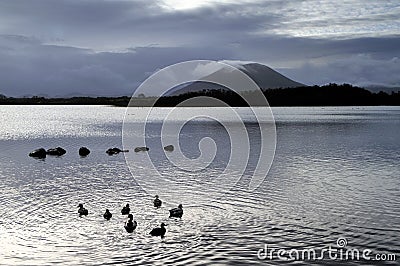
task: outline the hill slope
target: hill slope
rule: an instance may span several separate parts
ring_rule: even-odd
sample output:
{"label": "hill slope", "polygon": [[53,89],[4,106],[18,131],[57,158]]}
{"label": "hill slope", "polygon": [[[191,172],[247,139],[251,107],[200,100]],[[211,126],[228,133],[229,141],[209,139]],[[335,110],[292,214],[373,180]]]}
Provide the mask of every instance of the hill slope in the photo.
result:
{"label": "hill slope", "polygon": [[[267,66],[257,63],[250,63],[246,64],[238,64],[232,65],[242,71],[250,77],[260,88],[265,89],[287,88],[300,87],[305,85],[295,81],[288,78]],[[217,84],[209,83],[207,82],[198,81],[180,85],[173,88],[168,92],[167,96],[183,94],[183,93],[196,92],[204,90],[211,90],[226,89],[226,88]],[[220,75],[221,74],[217,71],[203,78],[206,80],[216,75]]]}

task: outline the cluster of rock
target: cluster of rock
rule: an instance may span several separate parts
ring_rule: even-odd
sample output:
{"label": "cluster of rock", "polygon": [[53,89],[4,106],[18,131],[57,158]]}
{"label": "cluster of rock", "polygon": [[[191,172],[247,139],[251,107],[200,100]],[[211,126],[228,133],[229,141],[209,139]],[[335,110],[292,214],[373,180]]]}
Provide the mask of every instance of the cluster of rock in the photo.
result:
{"label": "cluster of rock", "polygon": [[57,148],[51,148],[47,150],[46,150],[43,148],[37,149],[33,151],[30,153],[29,154],[30,157],[39,158],[46,158],[47,155],[54,156],[61,156],[65,154],[66,152],[66,150],[60,147],[55,147]]}
{"label": "cluster of rock", "polygon": [[[40,148],[33,151],[29,153],[29,156],[32,157],[40,159],[46,158],[47,155],[54,156],[61,156],[65,154],[66,150],[60,147],[55,147],[57,148],[51,148],[47,150],[43,148]],[[114,147],[107,150],[106,153],[111,156],[111,155],[115,155],[120,153],[123,152],[129,152],[129,150],[123,150]],[[90,150],[86,147],[81,147],[79,150],[79,154],[81,157],[85,157],[89,155],[90,154]],[[136,152],[144,152],[149,151],[149,148],[144,146],[145,147],[137,147],[133,150]],[[174,146],[172,145],[168,145],[164,147],[165,152],[166,151],[172,152],[174,150]]]}

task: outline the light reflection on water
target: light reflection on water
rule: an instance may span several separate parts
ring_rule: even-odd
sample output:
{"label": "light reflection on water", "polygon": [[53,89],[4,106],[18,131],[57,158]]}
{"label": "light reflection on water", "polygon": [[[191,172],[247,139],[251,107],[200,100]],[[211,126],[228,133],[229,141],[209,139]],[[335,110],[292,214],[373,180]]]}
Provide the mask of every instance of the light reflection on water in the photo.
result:
{"label": "light reflection on water", "polygon": [[[384,107],[302,108],[274,108],[278,141],[275,159],[267,179],[256,192],[249,192],[244,188],[256,164],[259,133],[253,123],[247,123],[252,149],[250,163],[241,182],[220,199],[198,207],[196,198],[207,196],[201,191],[193,190],[193,199],[183,203],[185,212],[182,219],[169,219],[167,210],[173,206],[167,202],[161,209],[152,209],[153,195],[149,195],[139,187],[128,170],[123,155],[107,156],[105,150],[113,146],[121,147],[121,125],[125,109],[120,108],[93,106],[0,106],[3,121],[0,131],[0,245],[0,265],[93,264],[193,264],[266,264],[257,260],[256,253],[265,243],[280,248],[321,248],[334,244],[339,236],[346,236],[350,247],[399,254],[400,232],[400,169],[398,165],[400,157],[400,109]],[[181,143],[188,157],[198,157],[197,140],[211,134],[218,146],[217,156],[208,172],[199,172],[199,176],[189,176],[188,180],[211,177],[223,171],[230,149],[222,128],[215,124],[204,121],[188,124],[182,132]],[[44,160],[35,160],[26,156],[31,150],[41,147],[49,148],[56,146],[64,147],[68,153],[61,158],[49,157]],[[122,227],[125,219],[118,211],[129,202],[139,226],[134,234],[127,234]],[[148,232],[162,222],[168,223],[165,240],[149,237]],[[155,140],[150,145],[151,154],[162,154],[162,148],[157,141],[158,125],[157,120],[149,136]],[[169,171],[170,167],[160,155],[157,162],[166,175],[184,175],[177,170]],[[77,203],[84,203],[89,210],[88,217],[77,217]],[[92,152],[87,158],[80,158],[77,153],[79,146],[88,146]],[[105,221],[101,216],[107,207],[114,215],[110,221]],[[182,179],[182,186],[191,189],[190,183]],[[144,155],[135,154],[138,161]],[[137,115],[139,120],[141,111],[139,107]],[[222,108],[214,110],[223,114]]]}

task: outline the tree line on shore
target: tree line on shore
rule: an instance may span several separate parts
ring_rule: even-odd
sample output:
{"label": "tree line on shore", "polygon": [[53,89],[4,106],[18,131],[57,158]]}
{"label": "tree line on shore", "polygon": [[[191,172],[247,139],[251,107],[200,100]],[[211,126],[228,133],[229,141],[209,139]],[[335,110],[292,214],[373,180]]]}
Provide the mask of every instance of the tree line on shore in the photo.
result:
{"label": "tree line on shore", "polygon": [[[379,105],[400,106],[400,91],[390,93],[382,92],[374,93],[362,88],[346,84],[339,85],[333,83],[322,86],[308,86],[292,88],[264,89],[262,91],[268,101],[270,106],[374,106]],[[172,107],[176,106],[184,101],[195,97],[204,96],[218,99],[224,102],[228,105],[238,107],[247,106],[247,104],[241,96],[233,91],[221,89],[207,89],[199,91],[182,93],[174,96],[165,96],[157,98],[144,96],[133,98],[127,96],[119,97],[88,97],[54,98],[37,97],[25,98],[13,98],[0,95],[0,104],[5,105],[100,105],[125,106],[147,106]],[[256,92],[246,91],[242,93],[249,96]]]}

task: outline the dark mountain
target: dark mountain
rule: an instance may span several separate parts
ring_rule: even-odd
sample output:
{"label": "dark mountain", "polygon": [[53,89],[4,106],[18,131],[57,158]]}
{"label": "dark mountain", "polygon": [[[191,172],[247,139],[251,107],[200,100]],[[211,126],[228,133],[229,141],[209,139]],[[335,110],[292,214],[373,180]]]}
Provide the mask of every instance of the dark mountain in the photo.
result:
{"label": "dark mountain", "polygon": [[[287,88],[300,87],[305,85],[295,81],[288,78],[267,66],[261,64],[255,63],[249,63],[245,64],[233,65],[237,68],[242,71],[250,77],[260,88],[265,89]],[[167,96],[173,95],[177,95],[185,93],[202,91],[203,90],[211,90],[228,89],[224,87],[217,84],[207,82],[197,81],[180,85],[173,88],[168,92]],[[215,75],[225,75],[218,72],[218,71],[203,78],[206,80]],[[244,90],[247,88],[243,88]]]}
{"label": "dark mountain", "polygon": [[261,64],[255,63],[250,63],[237,67],[241,70],[254,80],[260,88],[264,89],[287,88],[300,87],[305,85],[295,81],[288,78],[267,66]]}

